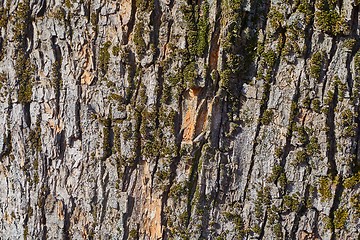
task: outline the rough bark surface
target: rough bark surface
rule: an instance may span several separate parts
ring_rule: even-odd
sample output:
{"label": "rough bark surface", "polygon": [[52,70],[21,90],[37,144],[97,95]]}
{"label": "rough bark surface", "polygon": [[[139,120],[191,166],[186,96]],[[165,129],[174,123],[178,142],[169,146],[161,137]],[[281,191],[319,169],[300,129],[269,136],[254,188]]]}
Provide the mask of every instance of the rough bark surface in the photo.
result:
{"label": "rough bark surface", "polygon": [[0,239],[358,239],[360,228],[360,130],[359,105],[360,75],[359,2],[355,0],[178,0],[0,0]]}

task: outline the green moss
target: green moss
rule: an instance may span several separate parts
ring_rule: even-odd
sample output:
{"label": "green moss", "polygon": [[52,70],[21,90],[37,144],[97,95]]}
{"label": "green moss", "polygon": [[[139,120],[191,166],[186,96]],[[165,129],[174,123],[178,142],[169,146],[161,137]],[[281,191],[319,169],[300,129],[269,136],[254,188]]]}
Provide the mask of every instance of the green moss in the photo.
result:
{"label": "green moss", "polygon": [[103,160],[104,160],[111,156],[112,152],[111,135],[112,127],[112,123],[111,118],[108,118],[104,120],[103,137]]}
{"label": "green moss", "polygon": [[146,45],[145,41],[143,37],[144,33],[144,23],[140,21],[140,22],[137,23],[135,27],[133,40],[136,48],[136,54],[141,57],[145,54],[146,50]]}
{"label": "green moss", "polygon": [[165,105],[166,104],[170,104],[172,99],[171,88],[168,84],[164,83],[163,87],[163,91],[161,100],[161,104]]}
{"label": "green moss", "polygon": [[121,130],[119,126],[115,125],[113,129],[114,137],[114,144],[113,148],[114,152],[118,153],[119,155],[121,152]]}
{"label": "green moss", "polygon": [[[148,133],[147,136],[143,136],[143,138],[152,139],[150,140],[143,141],[142,150],[142,154],[144,158],[149,159],[158,157],[161,152],[162,149],[160,140],[156,131],[155,129],[153,136],[151,133]],[[163,172],[159,171],[158,174],[159,177],[163,180],[167,179],[169,177],[164,175],[167,174],[168,171]],[[150,130],[149,130],[147,131],[152,131]],[[154,136],[155,134],[156,136],[156,137]]]}
{"label": "green moss", "polygon": [[334,92],[331,90],[330,89],[327,93],[327,97],[325,98],[324,103],[329,106],[330,105],[332,104],[334,97]]}
{"label": "green moss", "polygon": [[252,229],[253,233],[257,234],[258,235],[262,234],[261,233],[261,228],[257,223]]}
{"label": "green moss", "polygon": [[33,215],[33,209],[30,205],[28,208],[27,214],[28,218],[31,218]]}
{"label": "green moss", "polygon": [[56,61],[55,61],[52,66],[52,75],[51,84],[54,88],[57,104],[59,104],[60,99],[60,91],[62,87],[63,81],[62,82],[61,65],[61,59]]}
{"label": "green moss", "polygon": [[308,141],[308,135],[304,127],[305,126],[301,126],[297,128],[298,138],[299,142],[303,145],[307,143]]}
{"label": "green moss", "polygon": [[348,39],[347,38],[344,42],[344,47],[348,49],[348,50],[352,50],[356,43],[356,39],[352,38]]}
{"label": "green moss", "polygon": [[278,179],[280,175],[283,171],[283,169],[280,165],[276,164],[275,164],[272,169],[272,173],[271,174],[268,178],[268,182],[274,182]]}
{"label": "green moss", "polygon": [[40,128],[41,121],[40,117],[38,117],[36,122],[36,126],[35,129],[31,130],[30,131],[29,136],[29,140],[32,148],[34,152],[41,152],[42,147],[41,134],[41,126]]}
{"label": "green moss", "polygon": [[307,146],[306,147],[306,151],[309,156],[313,156],[320,153],[320,145],[319,145],[317,137],[313,136],[315,137],[311,137],[309,142]]}
{"label": "green moss", "polygon": [[337,11],[335,10],[330,10],[328,11],[321,11],[316,13],[316,16],[317,22],[321,31],[329,33],[333,33],[334,31],[334,27],[338,21],[339,19],[339,15]]}
{"label": "green moss", "polygon": [[224,214],[227,219],[228,220],[232,222],[235,226],[235,228],[237,235],[237,239],[241,239],[243,238],[245,234],[244,223],[242,217],[238,214],[237,214],[230,212],[225,212]]}
{"label": "green moss", "polygon": [[262,124],[265,125],[269,125],[273,119],[274,114],[272,109],[266,109],[263,114],[261,121]]}
{"label": "green moss", "polygon": [[192,5],[185,4],[181,6],[181,10],[184,16],[184,20],[186,21],[187,25],[187,39],[186,37],[187,43],[187,47],[189,52],[191,56],[196,56],[198,51],[197,45],[198,34],[197,23],[196,18],[197,18],[196,14],[197,14],[193,5]]}
{"label": "green moss", "polygon": [[141,11],[151,12],[154,8],[154,0],[137,0],[135,1],[136,3],[136,8]]}
{"label": "green moss", "polygon": [[112,42],[108,41],[100,48],[99,55],[99,68],[103,76],[104,75],[107,73],[110,57],[109,49],[111,45],[111,43]]}
{"label": "green moss", "polygon": [[360,194],[354,194],[350,199],[350,203],[352,208],[354,211],[356,215],[355,217],[360,217]]}
{"label": "green moss", "polygon": [[280,223],[276,223],[273,227],[273,231],[277,239],[283,239],[283,235],[282,228]]}
{"label": "green moss", "polygon": [[318,51],[312,55],[310,65],[310,75],[311,77],[316,79],[319,80],[319,77],[320,79],[323,63],[323,53]]}
{"label": "green moss", "polygon": [[178,197],[183,196],[187,194],[187,188],[186,184],[179,183],[175,183],[171,186],[170,191],[170,193],[169,193],[171,197],[176,198],[180,198]]}
{"label": "green moss", "polygon": [[257,51],[256,53],[259,58],[264,52],[265,48],[265,47],[263,42],[259,41],[257,45]]}
{"label": "green moss", "polygon": [[333,227],[333,223],[330,217],[329,216],[325,216],[323,220],[323,221],[325,225],[325,229],[330,230],[331,230],[335,227]]}
{"label": "green moss", "polygon": [[347,92],[347,88],[346,84],[342,83],[339,77],[336,75],[334,78],[334,85],[337,87],[338,91],[338,99],[339,101],[343,101],[343,100],[345,96],[346,90]]}
{"label": "green moss", "polygon": [[72,0],[65,0],[65,5],[69,10],[72,6]]}
{"label": "green moss", "polygon": [[221,72],[220,77],[221,82],[221,86],[225,88],[225,89],[229,89],[231,86],[231,75],[232,73],[230,69],[225,69],[225,70]]}
{"label": "green moss", "polygon": [[289,195],[285,195],[283,199],[283,203],[285,208],[293,212],[297,211],[300,205],[299,199],[299,195],[297,194],[292,194],[291,196]]}
{"label": "green moss", "polygon": [[282,22],[284,19],[285,18],[283,14],[278,11],[277,8],[273,7],[272,9],[271,7],[269,14],[268,13],[268,18],[272,27],[276,30],[281,27]]}
{"label": "green moss", "polygon": [[270,206],[271,202],[271,198],[270,191],[269,187],[264,187],[264,188],[257,190],[257,197],[255,201],[255,214],[256,218],[260,219],[263,215],[265,206],[267,208]]}
{"label": "green moss", "polygon": [[321,201],[324,202],[330,200],[332,197],[331,188],[332,184],[332,180],[327,176],[326,176],[319,178],[319,183],[318,190],[320,194],[321,198]]}
{"label": "green moss", "polygon": [[260,102],[260,104],[262,109],[266,107],[265,105],[269,98],[270,86],[271,88],[269,81],[270,80],[266,80],[266,84],[265,82],[264,87],[262,98]]}
{"label": "green moss", "polygon": [[360,172],[359,170],[356,174],[351,177],[345,179],[344,182],[344,187],[348,189],[354,188],[356,186],[360,184]]}
{"label": "green moss", "polygon": [[187,86],[189,88],[197,87],[196,86],[197,73],[196,69],[197,67],[195,62],[191,62],[184,68],[183,72],[183,76],[184,82]]}
{"label": "green moss", "polygon": [[341,114],[341,125],[345,127],[346,126],[348,126],[352,124],[353,123],[354,113],[349,109],[345,109]]}
{"label": "green moss", "polygon": [[308,157],[306,152],[303,148],[302,150],[297,151],[293,163],[295,166],[299,166],[303,164],[307,163],[307,157]]}
{"label": "green moss", "polygon": [[66,14],[65,9],[61,8],[63,7],[59,7],[55,9],[53,13],[53,17],[60,22],[63,22],[65,20]]}
{"label": "green moss", "polygon": [[113,46],[112,51],[113,55],[115,56],[119,56],[120,51],[120,47],[117,45],[115,46]]}
{"label": "green moss", "polygon": [[14,30],[14,39],[16,42],[18,47],[23,48],[24,51],[27,43],[26,40],[26,36],[28,33],[27,24],[31,24],[31,16],[30,1],[28,0],[23,0],[25,1],[19,3],[16,9],[16,11],[14,15],[14,20],[15,22],[13,32]]}
{"label": "green moss", "polygon": [[304,107],[304,108],[309,109],[310,109],[311,100],[309,96],[307,96],[303,99],[302,103]]}
{"label": "green moss", "polygon": [[188,220],[188,213],[186,210],[179,215],[179,220],[181,225],[184,226],[187,224]]}
{"label": "green moss", "polygon": [[297,115],[298,111],[298,107],[297,102],[293,101],[291,104],[290,115],[291,113],[290,120],[293,120],[296,115]]}
{"label": "green moss", "polygon": [[[185,21],[187,25],[187,37],[186,35],[187,47],[188,52],[190,55],[190,59],[193,60],[196,56],[203,57],[206,52],[208,48],[209,32],[209,25],[208,21],[209,11],[209,4],[207,1],[203,1],[201,6],[197,5],[193,3],[189,4],[185,4],[181,6],[181,10],[183,14]],[[199,7],[202,9],[199,12]]]}
{"label": "green moss", "polygon": [[124,140],[128,141],[129,140],[133,137],[133,134],[132,127],[130,126],[122,132],[123,134],[123,136]]}
{"label": "green moss", "polygon": [[14,20],[15,22],[13,32],[14,30],[14,38],[16,47],[15,52],[16,56],[15,65],[15,71],[17,79],[19,84],[18,93],[18,99],[20,103],[25,104],[31,102],[32,92],[32,87],[34,67],[31,63],[28,55],[26,50],[28,46],[27,36],[29,35],[28,25],[31,25],[31,13],[30,4],[29,0],[19,3],[14,16]]}
{"label": "green moss", "polygon": [[138,239],[138,233],[137,229],[132,229],[129,231],[129,235],[130,239]]}
{"label": "green moss", "polygon": [[348,210],[344,208],[340,208],[334,212],[334,218],[333,222],[335,229],[343,229],[347,220],[348,216]]}
{"label": "green moss", "polygon": [[98,27],[98,13],[96,12],[92,12],[90,16],[90,21],[93,27],[93,30],[96,31]]}
{"label": "green moss", "polygon": [[27,224],[24,228],[24,230],[23,234],[24,240],[27,240],[29,232]]}
{"label": "green moss", "polygon": [[342,134],[343,137],[347,137],[352,138],[356,136],[356,124],[352,125],[351,125],[344,128]]}
{"label": "green moss", "polygon": [[29,58],[21,54],[19,54],[16,60],[15,70],[16,72],[17,77],[19,81],[18,98],[19,102],[23,104],[30,103],[31,101],[32,95],[32,91],[33,73],[34,69],[31,63],[30,62]]}
{"label": "green moss", "polygon": [[7,77],[5,73],[1,72],[0,75],[0,91],[4,85],[5,84],[7,83]]}
{"label": "green moss", "polygon": [[[9,11],[8,8],[0,7],[0,28],[5,28],[7,25],[9,19],[8,14]],[[8,1],[8,5],[10,2],[11,1]]]}
{"label": "green moss", "polygon": [[285,173],[283,167],[277,164],[275,164],[272,169],[271,175],[267,178],[267,181],[270,182],[274,182],[278,181],[279,185],[282,189],[285,189],[287,182],[286,174]]}
{"label": "green moss", "polygon": [[312,109],[317,113],[321,113],[321,103],[319,99],[314,99],[312,102]]}
{"label": "green moss", "polygon": [[310,24],[312,17],[313,13],[311,9],[311,6],[309,1],[298,1],[300,2],[298,6],[298,11],[302,13],[304,13],[306,21],[306,24]]}
{"label": "green moss", "polygon": [[208,38],[209,26],[208,22],[209,12],[209,3],[206,1],[205,0],[202,4],[201,10],[202,14],[199,20],[198,26],[198,30],[197,49],[197,55],[201,57],[202,56],[204,55],[208,47]]}
{"label": "green moss", "polygon": [[348,30],[344,20],[337,11],[336,6],[337,1],[329,0],[319,0],[321,1],[317,1],[316,6],[318,9],[318,11],[316,11],[315,16],[316,22],[320,30],[328,34],[333,35],[338,35],[338,34],[346,32]]}
{"label": "green moss", "polygon": [[275,64],[276,59],[276,55],[275,51],[271,50],[268,51],[264,53],[263,54],[263,55],[265,62],[269,68],[272,68]]}
{"label": "green moss", "polygon": [[113,93],[109,94],[109,99],[113,100],[119,103],[120,104],[124,103],[124,99],[122,95]]}
{"label": "green moss", "polygon": [[286,173],[284,172],[282,172],[279,177],[278,179],[278,183],[281,189],[285,190],[287,185],[287,180]]}
{"label": "green moss", "polygon": [[35,185],[37,185],[39,182],[39,175],[37,171],[34,172],[33,180]]}

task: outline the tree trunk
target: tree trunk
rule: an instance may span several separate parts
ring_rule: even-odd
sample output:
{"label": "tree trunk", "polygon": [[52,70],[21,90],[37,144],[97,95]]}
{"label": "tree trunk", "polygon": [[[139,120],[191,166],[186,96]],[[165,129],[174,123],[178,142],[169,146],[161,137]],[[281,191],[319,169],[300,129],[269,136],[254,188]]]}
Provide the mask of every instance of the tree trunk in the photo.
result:
{"label": "tree trunk", "polygon": [[212,0],[190,1],[158,0],[1,0],[0,5],[0,185],[0,239],[262,239],[359,239],[360,213],[360,150],[359,113],[360,77],[359,2],[355,0],[334,1],[330,0]]}

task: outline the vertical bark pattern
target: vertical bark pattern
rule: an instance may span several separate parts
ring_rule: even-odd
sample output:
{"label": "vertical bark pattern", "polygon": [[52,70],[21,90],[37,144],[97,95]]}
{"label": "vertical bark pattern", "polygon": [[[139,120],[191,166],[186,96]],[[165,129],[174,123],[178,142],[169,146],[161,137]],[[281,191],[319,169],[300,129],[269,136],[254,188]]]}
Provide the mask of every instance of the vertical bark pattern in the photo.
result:
{"label": "vertical bark pattern", "polygon": [[355,0],[212,0],[190,1],[157,0],[0,0],[0,188],[0,239],[306,239],[358,239],[360,229],[360,160],[359,103],[360,77],[359,2]]}

